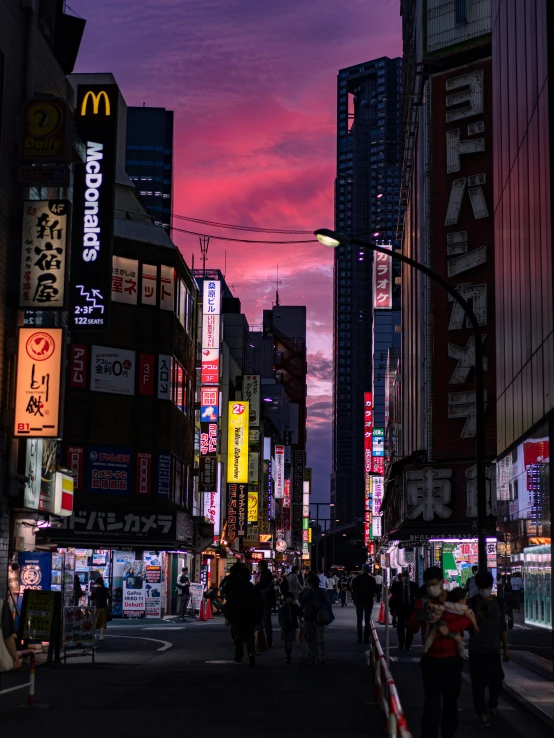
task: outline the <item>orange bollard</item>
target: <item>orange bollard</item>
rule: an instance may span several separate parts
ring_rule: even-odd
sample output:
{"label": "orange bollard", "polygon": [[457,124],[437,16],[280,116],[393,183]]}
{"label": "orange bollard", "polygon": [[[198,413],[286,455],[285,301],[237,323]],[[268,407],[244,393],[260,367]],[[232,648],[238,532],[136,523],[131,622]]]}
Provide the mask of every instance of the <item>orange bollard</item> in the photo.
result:
{"label": "orange bollard", "polygon": [[206,602],[205,615],[205,619],[208,620],[213,619],[211,604],[211,600],[207,598]]}
{"label": "orange bollard", "polygon": [[384,625],[385,623],[385,606],[383,600],[380,604],[380,607],[378,619],[378,624]]}
{"label": "orange bollard", "polygon": [[200,608],[198,622],[203,622],[206,620],[204,606],[204,601],[203,597],[200,604]]}

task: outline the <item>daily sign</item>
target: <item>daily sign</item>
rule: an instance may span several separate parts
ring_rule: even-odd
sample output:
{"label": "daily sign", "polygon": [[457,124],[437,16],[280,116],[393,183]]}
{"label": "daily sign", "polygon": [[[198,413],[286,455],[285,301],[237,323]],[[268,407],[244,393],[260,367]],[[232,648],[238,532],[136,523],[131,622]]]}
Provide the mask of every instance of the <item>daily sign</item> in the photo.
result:
{"label": "daily sign", "polygon": [[117,121],[119,92],[116,85],[80,85],[77,91],[76,124],[78,132],[85,145],[86,154],[85,163],[78,166],[75,175],[74,200],[74,222],[71,255],[71,284],[72,306],[70,316],[72,329],[108,329],[111,292],[113,224],[114,220]]}

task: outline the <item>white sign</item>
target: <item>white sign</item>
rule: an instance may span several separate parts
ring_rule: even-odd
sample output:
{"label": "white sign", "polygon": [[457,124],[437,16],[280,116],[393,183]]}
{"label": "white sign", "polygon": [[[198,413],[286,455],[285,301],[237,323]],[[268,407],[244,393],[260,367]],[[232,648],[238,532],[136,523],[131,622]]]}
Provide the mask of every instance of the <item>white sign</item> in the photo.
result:
{"label": "white sign", "polygon": [[64,307],[65,280],[67,245],[67,231],[68,201],[64,200],[41,201],[25,201],[23,211],[20,288],[20,307],[48,309]]}
{"label": "white sign", "polygon": [[111,299],[114,302],[137,305],[138,295],[139,271],[139,262],[135,260],[129,259],[114,255],[112,258],[112,276]]}
{"label": "white sign", "polygon": [[125,617],[145,617],[145,591],[146,565],[144,561],[132,561],[124,564],[123,585],[123,613]]}
{"label": "white sign", "polygon": [[171,392],[172,356],[160,354],[158,358],[158,399],[171,400]]}
{"label": "white sign", "polygon": [[203,315],[220,315],[221,295],[221,284],[218,280],[205,279],[203,283]]}
{"label": "white sign", "polygon": [[91,357],[91,391],[102,392],[123,395],[134,395],[135,379],[136,355],[134,351],[92,345]]}
{"label": "white sign", "polygon": [[141,299],[142,304],[156,306],[157,302],[157,266],[147,264],[143,264],[142,269],[142,276]]}
{"label": "white sign", "polygon": [[200,610],[200,606],[203,598],[203,594],[204,588],[202,583],[197,583],[191,582],[190,585],[189,591],[191,598],[191,606],[193,610]]}
{"label": "white sign", "polygon": [[260,405],[261,383],[260,375],[245,375],[243,381],[243,390],[244,398],[250,402],[250,427],[260,427]]}
{"label": "white sign", "polygon": [[204,514],[214,526],[214,536],[218,536],[220,533],[220,526],[221,502],[220,491],[215,492],[210,492],[203,495],[204,501]]}
{"label": "white sign", "polygon": [[160,309],[171,311],[174,311],[175,303],[175,270],[173,267],[161,265],[160,268]]}
{"label": "white sign", "polygon": [[219,349],[220,343],[220,317],[217,315],[203,315],[202,322],[202,349]]}
{"label": "white sign", "polygon": [[382,535],[382,516],[373,516],[372,521],[372,538],[380,538]]}
{"label": "white sign", "polygon": [[373,516],[379,516],[381,512],[381,506],[384,493],[384,477],[372,477],[372,512]]}
{"label": "white sign", "polygon": [[284,499],[284,490],[285,482],[284,478],[285,470],[285,448],[282,444],[275,447],[275,457],[273,465],[274,495],[275,499]]}
{"label": "white sign", "polygon": [[40,497],[43,445],[42,439],[36,439],[26,439],[26,452],[25,475],[29,480],[25,482],[24,493],[24,507],[30,509],[38,510]]}

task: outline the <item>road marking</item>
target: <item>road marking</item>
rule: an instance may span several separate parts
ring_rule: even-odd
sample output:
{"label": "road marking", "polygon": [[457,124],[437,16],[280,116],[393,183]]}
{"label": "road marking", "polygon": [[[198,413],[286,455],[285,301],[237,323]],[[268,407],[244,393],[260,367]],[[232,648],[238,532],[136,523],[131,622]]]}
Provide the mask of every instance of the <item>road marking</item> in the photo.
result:
{"label": "road marking", "polygon": [[158,639],[154,639],[141,636],[126,636],[122,635],[112,636],[108,635],[104,637],[111,638],[121,638],[134,639],[139,640],[165,644],[160,648],[156,649],[157,652],[163,652],[171,648],[174,645],[170,642]]}
{"label": "road marking", "polygon": [[186,629],[186,626],[149,626],[141,628],[141,631],[170,631],[174,632]]}

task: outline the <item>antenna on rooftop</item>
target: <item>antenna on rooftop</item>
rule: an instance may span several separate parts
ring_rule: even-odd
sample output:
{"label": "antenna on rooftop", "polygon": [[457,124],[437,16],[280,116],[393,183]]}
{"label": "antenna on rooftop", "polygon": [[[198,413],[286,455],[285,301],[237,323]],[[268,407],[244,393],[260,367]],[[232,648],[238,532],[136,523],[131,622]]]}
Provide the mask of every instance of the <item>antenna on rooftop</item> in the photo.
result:
{"label": "antenna on rooftop", "polygon": [[201,254],[202,261],[203,267],[203,276],[207,275],[206,274],[206,264],[210,238],[209,236],[200,236],[199,238]]}

